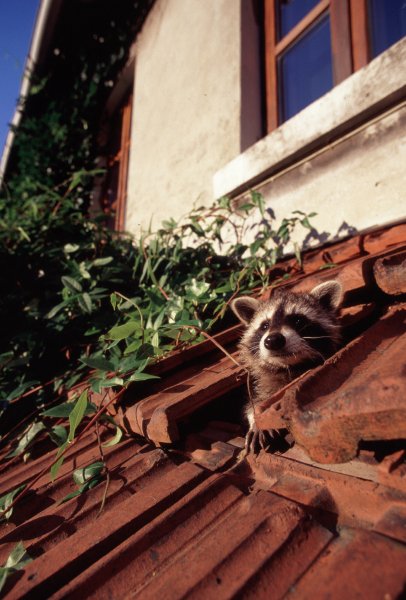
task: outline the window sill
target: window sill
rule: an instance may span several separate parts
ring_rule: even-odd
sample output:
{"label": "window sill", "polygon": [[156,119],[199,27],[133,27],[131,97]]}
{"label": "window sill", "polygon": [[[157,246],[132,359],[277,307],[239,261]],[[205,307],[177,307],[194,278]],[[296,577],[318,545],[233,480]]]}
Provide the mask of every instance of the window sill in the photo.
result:
{"label": "window sill", "polygon": [[218,198],[226,195],[234,197],[252,188],[260,182],[309,155],[359,126],[405,97],[406,85],[404,65],[406,64],[406,39],[405,37],[363,68],[354,74],[271,133],[231,161],[215,173],[213,180],[214,197]]}

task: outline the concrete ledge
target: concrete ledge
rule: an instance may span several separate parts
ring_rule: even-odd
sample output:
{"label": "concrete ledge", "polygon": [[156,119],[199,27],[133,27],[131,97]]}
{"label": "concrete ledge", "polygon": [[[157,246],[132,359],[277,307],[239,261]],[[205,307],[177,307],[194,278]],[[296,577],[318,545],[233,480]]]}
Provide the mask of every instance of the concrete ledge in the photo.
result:
{"label": "concrete ledge", "polygon": [[351,130],[406,96],[406,38],[403,39],[384,52],[362,69],[355,73],[318,100],[313,103],[216,172],[213,178],[214,197],[218,198],[225,195],[234,196],[250,188],[266,178]]}

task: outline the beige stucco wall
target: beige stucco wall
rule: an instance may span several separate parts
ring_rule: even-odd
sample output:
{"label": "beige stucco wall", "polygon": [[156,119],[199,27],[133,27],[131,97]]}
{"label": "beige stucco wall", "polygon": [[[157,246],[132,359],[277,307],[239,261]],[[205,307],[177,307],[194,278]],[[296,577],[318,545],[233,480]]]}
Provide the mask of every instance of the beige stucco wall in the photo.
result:
{"label": "beige stucco wall", "polygon": [[136,233],[141,225],[147,227],[152,217],[154,229],[158,227],[163,219],[171,216],[177,218],[195,206],[211,203],[213,199],[212,180],[214,172],[240,152],[240,112],[241,108],[240,79],[240,0],[157,0],[136,42],[135,82],[126,221],[126,229]]}
{"label": "beige stucco wall", "polygon": [[[308,230],[300,228],[292,240],[311,246],[348,236],[358,231],[362,232],[380,225],[401,221],[406,218],[406,109],[404,105],[390,111],[333,144],[322,151],[260,184],[257,188],[264,196],[267,204],[273,211],[278,221],[292,214],[294,210],[299,209],[309,214],[314,211],[318,214],[311,221],[317,234],[309,239]],[[287,250],[294,250],[291,245]]]}
{"label": "beige stucco wall", "polygon": [[406,38],[398,43],[270,134],[263,138],[260,129],[260,84],[255,66],[258,62],[257,25],[251,0],[157,0],[136,42],[134,103],[126,220],[126,229],[138,234],[140,227],[147,228],[152,218],[153,229],[157,229],[163,219],[180,217],[194,207],[211,204],[212,200],[226,194],[238,200],[246,189],[259,189],[280,219],[296,209],[318,213],[314,223],[319,232],[333,237],[347,234],[353,229],[362,231],[375,226],[398,221],[405,217],[406,161],[406,121],[403,104],[406,96]]}
{"label": "beige stucco wall", "polygon": [[[406,37],[370,63],[247,150],[239,155],[214,174],[214,197],[228,195],[235,199],[235,206],[245,201],[245,190],[255,189],[263,194],[268,206],[272,208],[278,220],[288,216],[296,209],[318,213],[313,222],[321,237],[312,240],[314,244],[347,235],[355,230],[364,231],[380,225],[403,221],[406,217],[406,77],[405,73],[406,55]],[[304,234],[295,241],[303,241]]]}

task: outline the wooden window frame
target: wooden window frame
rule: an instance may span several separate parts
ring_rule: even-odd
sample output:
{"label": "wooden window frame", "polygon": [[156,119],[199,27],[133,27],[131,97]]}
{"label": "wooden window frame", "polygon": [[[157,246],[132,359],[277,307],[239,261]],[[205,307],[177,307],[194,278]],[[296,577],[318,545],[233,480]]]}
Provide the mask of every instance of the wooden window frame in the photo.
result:
{"label": "wooden window frame", "polygon": [[127,201],[127,188],[128,178],[129,160],[131,140],[131,133],[132,111],[133,97],[131,93],[128,99],[122,110],[122,120],[120,158],[117,197],[116,202],[115,229],[120,232],[124,229],[126,205]]}
{"label": "wooden window frame", "polygon": [[[127,198],[127,190],[129,163],[129,158],[131,142],[131,133],[132,113],[133,97],[130,92],[114,111],[120,111],[120,138],[118,150],[107,158],[107,177],[105,182],[101,200],[101,204],[103,211],[114,216],[110,221],[109,226],[118,231],[123,231],[125,224],[125,217]],[[107,197],[107,190],[109,183],[109,172],[117,165],[118,170],[117,183],[115,191],[115,196],[112,200]]]}
{"label": "wooden window frame", "polygon": [[367,64],[370,56],[370,50],[368,36],[367,0],[321,0],[278,42],[277,37],[277,0],[264,0],[265,46],[265,71],[267,133],[271,132],[281,124],[278,113],[278,81],[277,66],[278,60],[284,51],[295,43],[325,14],[329,11],[330,15],[331,43],[333,74],[333,86],[337,85],[354,72]]}

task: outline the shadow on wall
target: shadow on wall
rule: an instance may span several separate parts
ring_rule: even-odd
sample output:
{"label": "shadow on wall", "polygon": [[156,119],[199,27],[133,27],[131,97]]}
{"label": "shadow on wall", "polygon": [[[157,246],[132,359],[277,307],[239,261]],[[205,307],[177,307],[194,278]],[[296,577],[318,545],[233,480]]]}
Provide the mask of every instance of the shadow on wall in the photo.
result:
{"label": "shadow on wall", "polygon": [[302,245],[302,251],[310,248],[314,248],[314,242],[317,242],[317,245],[321,245],[343,239],[347,237],[351,237],[356,235],[359,233],[357,229],[349,224],[344,220],[334,235],[327,231],[319,232],[313,227],[309,232],[304,239]]}
{"label": "shadow on wall", "polygon": [[[335,234],[325,231],[320,232],[316,228],[312,227],[305,236],[301,245],[301,250],[303,251],[330,243],[357,235],[359,232],[357,228],[349,224],[345,221],[343,221],[337,230]],[[272,207],[267,207],[265,211],[269,221],[268,225],[276,222],[276,216]],[[280,242],[280,239],[277,234],[272,236],[275,242],[276,243]],[[253,228],[258,226],[254,225]],[[265,223],[265,220],[261,222]]]}

